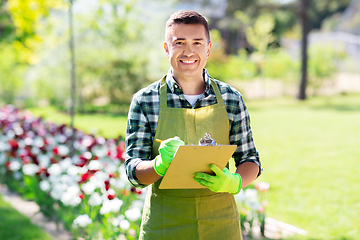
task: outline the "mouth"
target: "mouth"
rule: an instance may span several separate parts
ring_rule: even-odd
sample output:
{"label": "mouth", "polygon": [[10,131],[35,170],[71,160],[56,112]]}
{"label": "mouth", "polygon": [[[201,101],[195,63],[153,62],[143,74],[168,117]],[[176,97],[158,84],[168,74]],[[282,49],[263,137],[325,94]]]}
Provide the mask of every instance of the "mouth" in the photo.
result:
{"label": "mouth", "polygon": [[192,61],[188,60],[189,61],[184,60],[180,60],[180,62],[187,64],[192,64],[196,62],[198,61],[196,60],[190,60]]}

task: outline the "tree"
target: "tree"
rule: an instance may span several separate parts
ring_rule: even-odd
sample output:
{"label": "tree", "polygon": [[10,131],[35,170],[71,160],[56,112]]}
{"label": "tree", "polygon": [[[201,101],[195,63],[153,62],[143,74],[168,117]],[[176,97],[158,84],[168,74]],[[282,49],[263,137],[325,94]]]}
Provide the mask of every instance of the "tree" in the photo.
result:
{"label": "tree", "polygon": [[36,57],[35,50],[42,40],[37,34],[37,30],[42,21],[48,16],[50,9],[61,7],[61,0],[2,0],[0,3],[0,48],[1,56],[5,56],[7,57],[0,60],[0,85],[2,86],[0,90],[0,100],[6,103],[13,103],[21,88],[24,84],[23,77],[25,71],[29,65],[36,64],[38,59]]}
{"label": "tree", "polygon": [[301,19],[302,31],[301,52],[302,65],[301,72],[301,78],[298,98],[303,101],[306,97],[307,74],[307,69],[308,57],[307,53],[308,45],[308,41],[307,40],[309,31],[308,28],[308,15],[307,10],[308,12],[309,2],[311,0],[300,0],[300,5],[301,3],[300,10],[301,8],[299,15]]}

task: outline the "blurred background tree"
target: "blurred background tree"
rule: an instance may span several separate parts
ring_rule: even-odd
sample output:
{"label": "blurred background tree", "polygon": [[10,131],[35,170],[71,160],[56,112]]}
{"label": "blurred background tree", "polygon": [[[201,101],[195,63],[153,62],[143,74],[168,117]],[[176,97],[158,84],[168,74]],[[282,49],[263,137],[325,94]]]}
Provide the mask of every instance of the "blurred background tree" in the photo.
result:
{"label": "blurred background tree", "polygon": [[[259,79],[274,79],[293,85],[299,81],[300,75],[299,53],[294,54],[284,49],[283,38],[299,41],[301,37],[299,14],[299,0],[182,0],[163,1],[155,0],[76,0],[74,4],[74,16],[77,92],[76,104],[78,112],[91,112],[102,111],[126,113],[129,103],[134,92],[163,76],[170,67],[162,48],[164,37],[164,23],[173,11],[187,8],[201,11],[209,20],[213,44],[212,55],[208,61],[207,68],[212,76],[224,81],[247,82]],[[1,52],[0,67],[0,103],[15,103],[19,106],[54,106],[61,110],[69,109],[70,90],[69,77],[70,66],[68,46],[69,33],[66,6],[68,0],[1,0],[0,5],[0,48]],[[335,29],[336,23],[340,19],[339,14],[343,12],[351,0],[320,0],[310,2],[308,14],[309,31],[320,28]],[[318,88],[327,77],[331,75],[336,67],[337,56],[344,57],[344,53],[339,52],[335,54],[309,54],[314,57],[309,63],[309,87]],[[319,67],[326,56],[329,67],[320,71]],[[317,52],[322,52],[322,46],[317,46]]]}
{"label": "blurred background tree", "polygon": [[0,92],[1,100],[6,103],[13,103],[20,90],[24,85],[24,75],[26,68],[30,65],[35,65],[38,61],[36,54],[36,48],[41,44],[42,39],[37,33],[42,21],[46,21],[50,10],[62,7],[61,6],[61,0],[55,0],[0,0],[0,50],[1,54],[0,65],[0,83],[1,87]]}

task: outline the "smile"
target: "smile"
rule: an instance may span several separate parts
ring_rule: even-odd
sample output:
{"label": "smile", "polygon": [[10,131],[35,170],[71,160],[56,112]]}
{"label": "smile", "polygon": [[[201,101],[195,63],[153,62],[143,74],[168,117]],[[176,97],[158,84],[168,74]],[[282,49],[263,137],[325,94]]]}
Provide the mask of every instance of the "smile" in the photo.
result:
{"label": "smile", "polygon": [[196,60],[191,61],[179,60],[182,62],[187,64],[191,64],[196,62]]}

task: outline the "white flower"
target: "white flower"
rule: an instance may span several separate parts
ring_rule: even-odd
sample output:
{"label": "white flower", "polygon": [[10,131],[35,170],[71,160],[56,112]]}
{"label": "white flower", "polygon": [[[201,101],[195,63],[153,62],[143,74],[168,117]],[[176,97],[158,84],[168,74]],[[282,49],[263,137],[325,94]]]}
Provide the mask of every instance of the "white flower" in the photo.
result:
{"label": "white flower", "polygon": [[120,220],[119,226],[121,229],[126,230],[130,228],[130,223],[125,219],[121,221]]}
{"label": "white flower", "polygon": [[90,219],[90,217],[86,214],[82,215],[79,215],[75,220],[74,218],[73,224],[76,228],[78,226],[82,227],[85,227],[92,223],[92,219]]}
{"label": "white flower", "polygon": [[111,180],[110,178],[110,182],[112,186],[114,186],[115,189],[122,189],[126,187],[127,183],[128,182],[124,182],[121,178],[117,178],[117,179],[112,178]]}
{"label": "white flower", "polygon": [[99,193],[95,192],[90,196],[90,199],[88,201],[89,205],[92,206],[98,206],[102,204],[103,200]]}
{"label": "white flower", "polygon": [[246,198],[245,193],[243,189],[241,189],[241,191],[237,194],[235,196],[236,201],[239,202],[243,202],[245,199]]}
{"label": "white flower", "polygon": [[61,134],[57,134],[56,133],[55,138],[58,143],[65,143],[67,139],[67,137]]}
{"label": "white flower", "polygon": [[97,171],[90,179],[91,182],[96,185],[97,188],[101,188],[103,185],[105,180],[108,180],[109,175],[101,171]]}
{"label": "white flower", "polygon": [[54,183],[52,187],[52,191],[51,189],[50,195],[53,199],[58,200],[60,200],[61,197],[65,191],[64,188],[65,190],[65,188],[64,184],[55,182]]}
{"label": "white flower", "polygon": [[52,164],[48,169],[48,173],[51,175],[60,175],[62,171],[60,165],[61,164],[56,163],[54,164]]}
{"label": "white flower", "polygon": [[36,156],[40,154],[41,150],[37,147],[32,147],[31,152],[32,154]]}
{"label": "white flower", "polygon": [[118,218],[116,218],[112,221],[112,225],[115,227],[119,226],[120,222]]}
{"label": "white flower", "polygon": [[24,164],[22,171],[23,169],[23,172],[25,175],[32,176],[36,174],[37,172],[38,174],[39,169],[38,165],[30,163],[25,165]]}
{"label": "white flower", "polygon": [[139,208],[131,208],[125,212],[125,216],[131,221],[135,221],[139,219],[141,216],[141,212]]}
{"label": "white flower", "polygon": [[119,175],[121,179],[125,182],[129,181],[128,180],[124,164],[122,164],[119,168]]}
{"label": "white flower", "polygon": [[34,142],[34,146],[38,147],[39,148],[43,147],[44,146],[44,142],[42,138],[38,136],[36,138],[35,136]]}
{"label": "white flower", "polygon": [[11,161],[9,167],[10,170],[12,171],[16,171],[20,170],[21,166],[21,163],[19,161],[13,160],[15,161]]}
{"label": "white flower", "polygon": [[86,183],[81,186],[81,189],[86,193],[84,194],[91,195],[93,192],[94,194],[95,188],[96,190],[96,185],[91,181],[90,181]]}
{"label": "white flower", "polygon": [[[0,151],[0,165],[4,165],[7,160],[5,153],[1,152],[1,148]],[[1,141],[0,143],[1,145]]]}
{"label": "white flower", "polygon": [[88,169],[91,170],[99,170],[101,169],[101,165],[100,161],[96,160],[93,160],[89,162]]}
{"label": "white flower", "polygon": [[49,192],[51,187],[50,183],[48,183],[50,182],[46,180],[42,180],[39,184],[41,190],[45,192]]}
{"label": "white flower", "polygon": [[33,142],[33,139],[30,137],[26,137],[24,140],[25,145],[31,146]]}
{"label": "white flower", "polygon": [[59,145],[58,147],[58,151],[60,156],[64,156],[68,155],[70,151],[68,147],[65,145]]}
{"label": "white flower", "polygon": [[10,144],[6,142],[0,141],[0,152],[3,152],[7,151],[11,148]]}
{"label": "white flower", "polygon": [[48,168],[51,162],[50,156],[49,156],[46,154],[39,154],[37,157],[38,163],[39,161],[39,166],[46,169]]}
{"label": "white flower", "polygon": [[118,168],[118,164],[115,164],[113,163],[114,161],[110,162],[107,162],[107,166],[105,167],[104,171],[108,173],[112,173],[116,172]]}
{"label": "white flower", "polygon": [[67,170],[67,174],[73,176],[77,176],[79,173],[79,169],[78,167],[74,165],[70,165]]}
{"label": "white flower", "polygon": [[117,198],[115,198],[111,200],[105,199],[107,200],[104,200],[103,204],[100,210],[101,215],[102,214],[106,214],[112,212],[119,212],[121,205],[122,207],[123,201]]}
{"label": "white flower", "polygon": [[106,156],[107,151],[105,146],[94,145],[92,148],[92,152],[97,156],[100,158],[104,157],[105,156]]}
{"label": "white flower", "polygon": [[71,158],[68,157],[63,160],[59,162],[59,164],[63,172],[65,172],[70,166],[74,166],[72,165],[72,161]]}
{"label": "white flower", "polygon": [[81,203],[81,198],[79,197],[80,191],[80,190],[79,186],[75,185],[73,185],[68,188],[66,192],[64,192],[60,199],[66,207],[67,206],[76,206]]}

